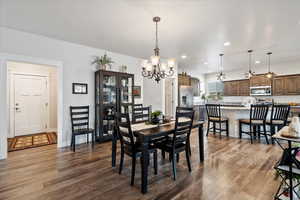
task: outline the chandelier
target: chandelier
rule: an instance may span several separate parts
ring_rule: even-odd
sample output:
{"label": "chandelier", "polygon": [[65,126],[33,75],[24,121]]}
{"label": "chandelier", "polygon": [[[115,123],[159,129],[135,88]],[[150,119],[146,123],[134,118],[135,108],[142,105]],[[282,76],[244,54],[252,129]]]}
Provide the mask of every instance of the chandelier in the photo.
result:
{"label": "chandelier", "polygon": [[170,59],[165,63],[161,62],[159,52],[160,50],[158,46],[158,22],[160,22],[161,18],[157,16],[153,18],[153,22],[155,22],[156,26],[156,38],[154,51],[154,55],[150,57],[150,62],[147,60],[143,60],[141,66],[142,64],[142,76],[151,79],[153,78],[157,83],[162,79],[163,79],[169,76],[172,76],[174,73],[175,60],[174,59]]}
{"label": "chandelier", "polygon": [[253,50],[248,50],[249,60],[249,65],[248,72],[245,74],[247,79],[248,77],[249,79],[256,74],[255,73],[255,72],[251,70],[252,60],[252,54]]}
{"label": "chandelier", "polygon": [[220,67],[219,71],[220,71],[217,75],[217,80],[222,81],[226,78],[224,73],[223,72],[223,58],[224,54],[219,54],[220,58],[220,65],[219,69]]}

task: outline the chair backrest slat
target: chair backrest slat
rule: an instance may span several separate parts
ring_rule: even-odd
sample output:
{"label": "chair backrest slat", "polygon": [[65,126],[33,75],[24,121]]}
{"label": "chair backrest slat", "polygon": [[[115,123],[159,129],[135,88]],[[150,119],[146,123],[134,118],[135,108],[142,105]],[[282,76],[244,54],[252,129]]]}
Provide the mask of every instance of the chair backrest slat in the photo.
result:
{"label": "chair backrest slat", "polygon": [[135,104],[133,107],[132,118],[132,122],[134,123],[138,123],[143,122],[150,121],[151,106],[145,107],[144,108],[142,104]]}
{"label": "chair backrest slat", "polygon": [[72,131],[74,131],[82,129],[88,129],[89,127],[89,106],[70,106],[70,113],[71,119]]}
{"label": "chair backrest slat", "polygon": [[273,104],[272,106],[271,115],[270,119],[271,123],[276,120],[277,121],[282,121],[284,126],[285,124],[286,126],[288,118],[290,111],[290,105],[284,104]]}
{"label": "chair backrest slat", "polygon": [[268,105],[260,104],[252,104],[250,110],[250,121],[255,120],[260,120],[265,122],[268,112],[269,107]]}
{"label": "chair backrest slat", "polygon": [[180,142],[189,142],[190,135],[192,127],[194,116],[194,111],[191,109],[185,109],[178,108],[177,107],[176,112],[175,131],[174,132],[172,144],[174,149],[176,145],[176,144]]}
{"label": "chair backrest slat", "polygon": [[117,132],[120,138],[121,145],[126,145],[130,146],[133,150],[135,147],[135,141],[133,133],[131,128],[131,124],[130,120],[129,113],[116,113],[115,120]]}
{"label": "chair backrest slat", "polygon": [[206,104],[206,108],[208,119],[211,118],[220,118],[221,120],[221,105],[219,104]]}

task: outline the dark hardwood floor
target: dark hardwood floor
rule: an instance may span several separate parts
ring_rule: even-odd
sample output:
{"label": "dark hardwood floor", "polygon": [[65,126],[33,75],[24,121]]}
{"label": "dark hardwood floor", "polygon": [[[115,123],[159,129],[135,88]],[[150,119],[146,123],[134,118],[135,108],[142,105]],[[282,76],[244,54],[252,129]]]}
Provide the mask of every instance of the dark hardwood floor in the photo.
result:
{"label": "dark hardwood floor", "polygon": [[147,199],[158,199],[162,200],[173,199],[229,200],[271,200],[279,184],[279,180],[275,180],[273,166],[282,154],[278,146],[255,143],[251,145],[249,141],[222,137],[221,141],[218,136],[211,135],[205,139],[205,162],[199,165],[197,145],[197,135],[192,133],[192,173],[188,172],[184,153],[180,158],[180,162],[177,166],[177,180],[173,182],[171,164],[166,160],[162,162],[159,154],[159,174],[155,176],[152,166],[150,171],[149,192],[145,195],[140,193],[140,167],[138,163],[135,182],[135,186],[130,187],[130,159],[126,157],[123,174],[119,176],[117,168],[111,168],[111,143],[97,144],[93,152],[90,146],[84,144],[79,146],[75,154],[67,148],[63,149],[56,149],[56,145],[47,146],[19,151],[9,153],[6,161],[0,161],[0,199],[20,199],[24,200],[37,199],[41,200],[52,199],[85,199],[100,199],[111,200],[120,199],[124,200]]}

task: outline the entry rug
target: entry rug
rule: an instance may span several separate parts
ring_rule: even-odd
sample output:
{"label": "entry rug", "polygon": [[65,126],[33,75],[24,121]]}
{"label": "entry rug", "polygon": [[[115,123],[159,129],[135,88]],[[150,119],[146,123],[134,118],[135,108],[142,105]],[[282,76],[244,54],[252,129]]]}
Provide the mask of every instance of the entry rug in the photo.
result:
{"label": "entry rug", "polygon": [[8,141],[8,150],[9,152],[19,150],[36,147],[48,145],[57,143],[57,134],[54,132],[51,132],[47,133],[42,133],[30,135],[22,136],[18,136],[13,138],[9,138]]}

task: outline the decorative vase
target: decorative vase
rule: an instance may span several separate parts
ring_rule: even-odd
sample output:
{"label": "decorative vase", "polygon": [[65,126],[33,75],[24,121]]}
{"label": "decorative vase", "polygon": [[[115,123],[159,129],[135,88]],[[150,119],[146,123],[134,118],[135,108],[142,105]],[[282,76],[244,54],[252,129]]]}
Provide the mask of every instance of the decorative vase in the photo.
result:
{"label": "decorative vase", "polygon": [[160,120],[159,119],[158,117],[153,117],[151,120],[152,123],[154,124],[158,124]]}
{"label": "decorative vase", "polygon": [[300,122],[298,117],[293,117],[291,122],[289,126],[289,131],[290,135],[297,137],[300,137]]}

